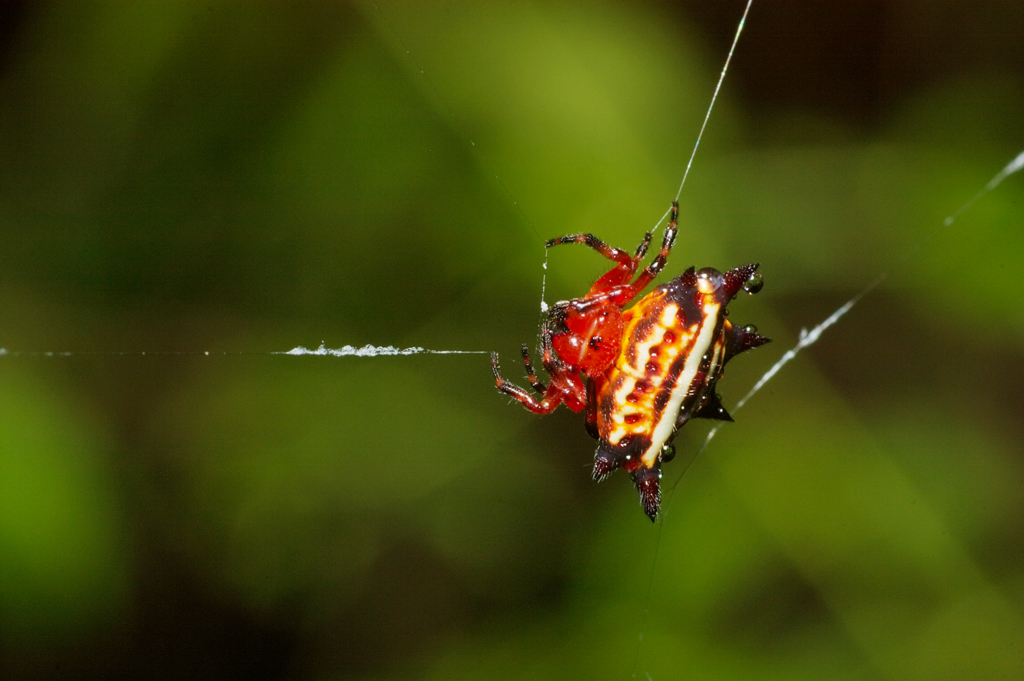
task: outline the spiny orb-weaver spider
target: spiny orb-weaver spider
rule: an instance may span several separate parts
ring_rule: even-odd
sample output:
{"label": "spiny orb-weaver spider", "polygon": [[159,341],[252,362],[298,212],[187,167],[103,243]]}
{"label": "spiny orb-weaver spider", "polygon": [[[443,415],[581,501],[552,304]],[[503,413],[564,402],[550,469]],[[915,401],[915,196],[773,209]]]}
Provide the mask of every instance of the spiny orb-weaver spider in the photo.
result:
{"label": "spiny orb-weaver spider", "polygon": [[738,353],[770,342],[752,326],[737,327],[728,322],[726,305],[743,289],[752,295],[762,288],[757,262],[722,273],[712,268],[688,269],[675,279],[656,287],[629,309],[623,309],[663,270],[677,234],[678,204],[674,202],[659,254],[633,279],[653,236],[648,231],[633,256],[586,233],[548,240],[547,246],[574,243],[584,244],[617,264],[597,280],[585,296],[553,304],[542,323],[540,345],[542,364],[550,378],[547,387],[536,377],[526,344],[521,349],[528,380],[541,399],[501,377],[497,353],[492,353],[492,368],[498,390],[518,400],[530,411],[546,415],[562,403],[576,412],[586,409],[586,429],[598,441],[592,477],[600,482],[619,466],[630,472],[645,512],[654,522],[660,507],[661,464],[674,456],[673,438],[690,417],[732,421],[715,390],[726,363]]}

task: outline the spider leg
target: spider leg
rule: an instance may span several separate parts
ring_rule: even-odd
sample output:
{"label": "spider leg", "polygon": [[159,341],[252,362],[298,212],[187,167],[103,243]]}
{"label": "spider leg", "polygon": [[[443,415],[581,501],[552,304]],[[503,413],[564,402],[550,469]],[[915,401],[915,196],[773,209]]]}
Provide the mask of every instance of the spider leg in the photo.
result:
{"label": "spider leg", "polygon": [[[541,339],[542,359],[543,366],[550,376],[550,381],[539,400],[522,388],[504,379],[500,372],[497,353],[492,353],[492,369],[498,390],[516,399],[529,410],[539,414],[547,414],[563,403],[573,411],[581,411],[586,407],[587,399],[585,386],[578,374],[555,354],[552,345],[552,336],[546,322],[542,327]],[[535,374],[529,377],[534,387],[538,389],[541,385]],[[528,370],[532,373],[532,362]],[[526,352],[524,360],[529,358]]]}
{"label": "spider leg", "polygon": [[586,389],[583,382],[576,371],[556,354],[553,347],[551,334],[546,323],[542,327],[541,341],[542,365],[549,375],[550,381],[546,395],[557,391],[568,408],[577,412],[583,410],[587,403]]}
{"label": "spider leg", "polygon": [[542,325],[540,346],[542,365],[553,381],[558,377],[568,373],[568,367],[557,354],[553,350],[552,340],[553,336],[546,320]]}
{"label": "spider leg", "polygon": [[538,400],[522,388],[504,379],[500,371],[497,353],[492,353],[491,357],[493,374],[495,378],[496,386],[499,391],[517,400],[527,409],[538,414],[549,414],[564,400],[561,392],[555,388],[554,384],[548,387],[542,399]]}
{"label": "spider leg", "polygon": [[546,247],[574,243],[583,244],[595,250],[603,256],[622,265],[632,265],[634,258],[625,251],[610,246],[593,235],[588,233],[570,235],[551,239],[545,243]]}
{"label": "spider leg", "polygon": [[633,293],[623,303],[634,297],[656,277],[664,267],[677,235],[678,207],[678,202],[673,200],[670,221],[666,227],[662,245],[658,254],[647,268],[645,268],[635,280],[625,288],[632,289]]}
{"label": "spider leg", "polygon": [[[677,235],[678,203],[674,201],[671,212],[671,219],[665,230],[665,235],[659,253],[652,262],[632,283],[616,282],[611,275],[615,274],[619,268],[614,269],[598,280],[586,297],[572,301],[578,314],[586,314],[592,309],[610,302],[619,306],[625,305],[639,294],[664,268]],[[645,237],[644,243],[649,240]]]}
{"label": "spider leg", "polygon": [[645,256],[653,236],[652,232],[648,231],[645,235],[642,241],[637,248],[633,259],[638,262]]}
{"label": "spider leg", "polygon": [[538,378],[534,370],[530,356],[528,346],[524,344],[522,347],[522,353],[524,365],[527,373],[527,377],[533,387],[538,393],[543,395],[546,392],[547,388]]}
{"label": "spider leg", "polygon": [[[618,264],[596,281],[590,290],[590,294],[629,282],[640,263],[640,258],[635,257],[620,249],[612,247],[591,234],[587,234],[570,235],[550,240],[545,244],[549,247],[562,244],[577,243],[585,245],[595,250],[602,255]],[[644,247],[643,242],[640,247]]]}

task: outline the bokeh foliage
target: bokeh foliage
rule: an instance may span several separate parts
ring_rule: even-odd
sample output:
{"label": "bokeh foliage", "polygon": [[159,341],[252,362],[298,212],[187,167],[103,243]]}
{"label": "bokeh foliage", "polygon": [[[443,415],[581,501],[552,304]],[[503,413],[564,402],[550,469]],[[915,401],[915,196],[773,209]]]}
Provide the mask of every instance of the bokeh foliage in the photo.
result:
{"label": "bokeh foliage", "polygon": [[[555,249],[543,270],[545,238],[584,230],[631,248],[674,196],[741,8],[610,3],[59,3],[11,5],[0,60],[0,348],[98,353],[62,357],[0,356],[0,676],[13,679],[101,673],[109,677],[458,678],[958,679],[1017,678],[1024,672],[1024,470],[1020,441],[1024,386],[1024,182],[1016,175],[905,261],[904,257],[1024,147],[1023,12],[1005,3],[862,2],[835,20],[810,3],[763,2],[756,5],[682,198],[682,235],[667,269],[762,262],[765,292],[733,303],[733,320],[754,323],[776,343],[736,361],[720,386],[729,407],[799,336],[885,271],[891,276],[752,401],[693,464],[668,501],[664,526],[649,525],[624,474],[595,487],[587,469],[593,446],[575,414],[536,418],[495,394],[485,355],[331,359],[266,355],[295,346],[387,345],[500,351],[512,376],[520,342],[535,339],[542,273],[549,301],[580,294],[606,265],[585,249]],[[695,423],[680,438],[665,481],[673,485],[708,430]],[[843,46],[859,31],[879,38],[832,60],[829,39]],[[116,350],[199,354],[116,356]]]}

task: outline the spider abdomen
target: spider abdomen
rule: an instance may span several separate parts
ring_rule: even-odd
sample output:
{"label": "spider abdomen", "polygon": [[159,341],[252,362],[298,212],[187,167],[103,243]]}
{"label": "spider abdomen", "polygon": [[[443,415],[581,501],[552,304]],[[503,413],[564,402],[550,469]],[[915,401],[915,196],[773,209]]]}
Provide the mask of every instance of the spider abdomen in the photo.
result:
{"label": "spider abdomen", "polygon": [[714,389],[727,360],[740,351],[768,342],[753,331],[736,330],[725,318],[727,304],[757,267],[753,265],[723,274],[709,268],[696,272],[691,268],[672,281],[658,287],[623,314],[624,327],[621,349],[614,365],[595,385],[595,422],[599,445],[595,459],[594,478],[601,479],[620,466],[630,472],[639,490],[645,511],[653,520],[660,504],[660,468],[662,453],[682,425],[694,416],[729,419],[728,413],[721,406]]}

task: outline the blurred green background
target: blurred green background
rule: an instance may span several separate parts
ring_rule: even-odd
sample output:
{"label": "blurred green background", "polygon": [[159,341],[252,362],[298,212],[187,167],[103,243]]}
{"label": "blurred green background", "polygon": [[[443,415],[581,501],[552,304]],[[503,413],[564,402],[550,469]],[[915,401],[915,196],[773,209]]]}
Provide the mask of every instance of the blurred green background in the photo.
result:
{"label": "blurred green background", "polygon": [[[536,339],[545,238],[586,230],[631,249],[673,198],[744,3],[379,3],[33,2],[0,4],[0,346],[10,351],[78,351],[94,356],[0,356],[0,678],[495,679],[1007,679],[1024,677],[1024,175],[1013,176],[904,263],[900,260],[1024,147],[1024,4],[999,2],[756,2],[681,200],[681,237],[666,270],[762,262],[765,291],[732,304],[733,321],[755,324],[776,343],[734,361],[720,387],[729,408],[796,339],[885,271],[893,274],[738,413],[680,480],[661,527],[645,519],[625,474],[595,486],[588,475],[594,446],[574,413],[535,417],[495,392],[486,355],[334,359],[261,354],[321,343],[499,351],[516,381],[518,344]],[[608,265],[585,248],[550,252],[547,301],[579,295]],[[665,481],[674,483],[709,429],[703,422],[685,428]],[[235,352],[231,355],[111,355],[115,352]]]}

